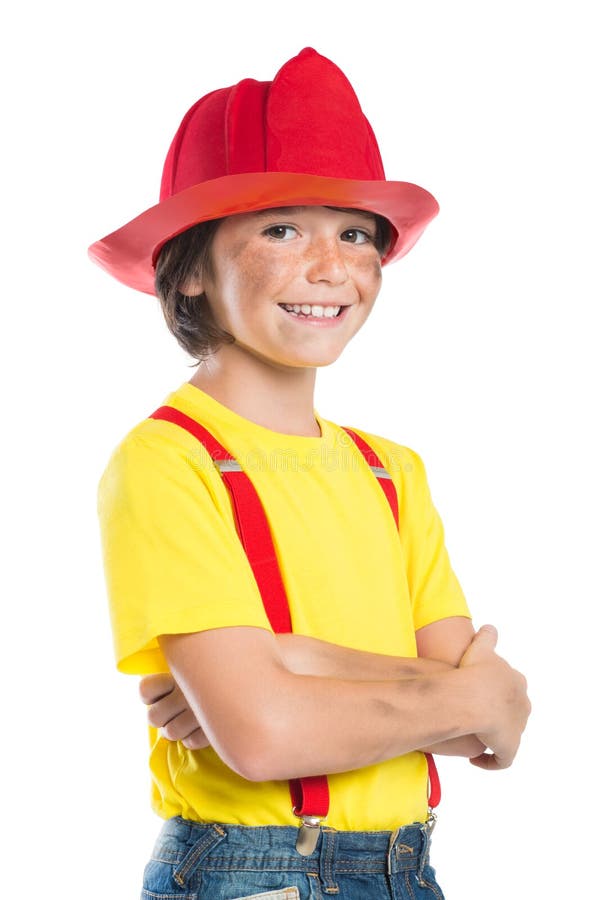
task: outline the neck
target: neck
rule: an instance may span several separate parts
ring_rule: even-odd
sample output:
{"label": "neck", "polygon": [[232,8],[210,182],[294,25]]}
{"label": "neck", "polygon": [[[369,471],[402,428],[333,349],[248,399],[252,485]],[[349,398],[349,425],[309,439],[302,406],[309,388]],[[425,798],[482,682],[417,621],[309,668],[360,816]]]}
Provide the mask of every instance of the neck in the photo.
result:
{"label": "neck", "polygon": [[251,355],[239,359],[239,353],[235,354],[234,364],[227,366],[228,347],[223,346],[212,357],[201,363],[190,382],[236,413],[259,425],[280,433],[312,437],[320,437],[320,430],[314,415],[314,397],[316,368],[276,367],[262,362]]}

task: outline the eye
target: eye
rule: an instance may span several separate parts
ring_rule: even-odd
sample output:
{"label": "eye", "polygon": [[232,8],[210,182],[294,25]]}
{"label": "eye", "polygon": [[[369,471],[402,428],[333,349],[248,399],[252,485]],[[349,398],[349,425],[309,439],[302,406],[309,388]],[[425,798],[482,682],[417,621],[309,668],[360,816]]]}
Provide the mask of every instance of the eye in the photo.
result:
{"label": "eye", "polygon": [[296,236],[297,230],[293,226],[278,224],[267,227],[264,232],[266,236],[277,241],[287,241]]}
{"label": "eye", "polygon": [[367,231],[363,229],[354,228],[345,230],[341,235],[341,239],[347,242],[357,244],[361,244],[374,241],[372,235]]}

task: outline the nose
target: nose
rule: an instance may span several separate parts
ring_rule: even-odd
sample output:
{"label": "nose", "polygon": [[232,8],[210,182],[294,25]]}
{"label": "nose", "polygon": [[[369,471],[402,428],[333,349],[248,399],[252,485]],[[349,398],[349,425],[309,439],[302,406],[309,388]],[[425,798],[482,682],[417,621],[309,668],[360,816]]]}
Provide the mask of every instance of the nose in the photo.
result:
{"label": "nose", "polygon": [[322,237],[311,242],[307,255],[307,267],[306,274],[307,280],[313,283],[324,282],[333,285],[339,285],[345,283],[349,276],[342,248],[336,236],[328,238]]}

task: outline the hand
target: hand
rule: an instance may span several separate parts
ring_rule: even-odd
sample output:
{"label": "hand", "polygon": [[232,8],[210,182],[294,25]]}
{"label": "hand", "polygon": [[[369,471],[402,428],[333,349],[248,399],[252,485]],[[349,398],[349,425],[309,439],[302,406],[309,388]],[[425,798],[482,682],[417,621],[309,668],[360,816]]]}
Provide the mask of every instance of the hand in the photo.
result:
{"label": "hand", "polygon": [[498,635],[494,626],[485,625],[476,634],[470,646],[463,656],[459,667],[473,676],[472,689],[475,698],[478,702],[481,715],[486,721],[476,736],[491,751],[470,759],[472,764],[488,770],[504,769],[510,766],[517,752],[531,709],[527,693],[527,684],[523,675],[515,670],[495,652]]}
{"label": "hand", "polygon": [[171,741],[180,741],[187,749],[196,750],[211,746],[199,723],[190,708],[183,694],[170,673],[161,673],[143,677],[139,685],[139,690],[142,701],[148,706],[147,718],[150,725],[161,729],[162,736]]}

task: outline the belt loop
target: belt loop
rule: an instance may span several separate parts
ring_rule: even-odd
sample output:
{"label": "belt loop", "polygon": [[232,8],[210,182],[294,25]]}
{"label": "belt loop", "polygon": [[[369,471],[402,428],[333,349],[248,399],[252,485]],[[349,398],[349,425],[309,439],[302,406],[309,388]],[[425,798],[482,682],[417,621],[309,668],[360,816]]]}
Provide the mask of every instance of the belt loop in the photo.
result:
{"label": "belt loop", "polygon": [[401,829],[397,828],[391,833],[388,847],[387,856],[387,873],[389,876],[393,874],[393,856],[396,855],[395,846],[396,841],[399,835]]}
{"label": "belt loop", "polygon": [[214,846],[222,841],[227,835],[226,831],[214,823],[192,846],[173,873],[173,880],[181,887],[185,887],[187,878],[195,869],[201,860],[208,852]]}
{"label": "belt loop", "polygon": [[422,843],[421,845],[420,858],[417,871],[417,879],[421,887],[422,886],[423,878],[423,870],[429,859],[431,838],[431,833],[432,829],[425,822],[421,827]]}
{"label": "belt loop", "polygon": [[320,859],[320,879],[323,892],[327,894],[339,894],[339,885],[334,881],[336,854],[336,830],[327,827],[322,829],[321,836]]}

